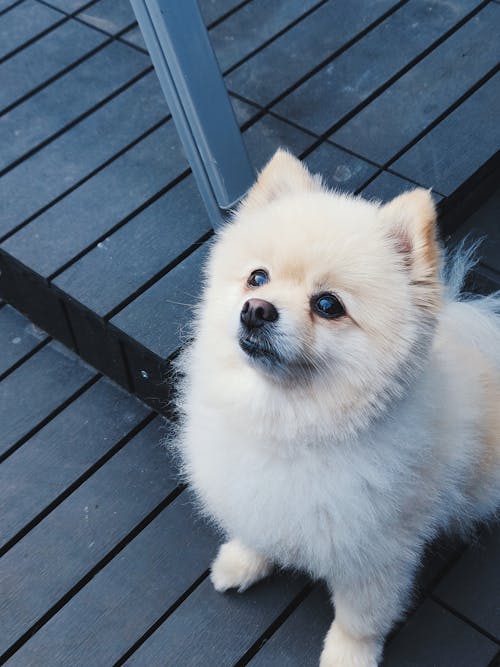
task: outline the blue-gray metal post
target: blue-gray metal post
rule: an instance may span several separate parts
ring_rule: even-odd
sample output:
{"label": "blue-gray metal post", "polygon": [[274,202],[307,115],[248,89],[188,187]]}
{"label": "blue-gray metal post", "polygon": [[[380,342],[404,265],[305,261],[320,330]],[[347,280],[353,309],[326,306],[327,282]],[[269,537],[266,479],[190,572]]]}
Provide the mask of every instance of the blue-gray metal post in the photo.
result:
{"label": "blue-gray metal post", "polygon": [[231,208],[242,198],[253,182],[255,177],[227,92],[225,85],[196,0],[131,0],[132,5],[158,77],[198,186],[213,225],[217,227],[223,220],[222,211]]}

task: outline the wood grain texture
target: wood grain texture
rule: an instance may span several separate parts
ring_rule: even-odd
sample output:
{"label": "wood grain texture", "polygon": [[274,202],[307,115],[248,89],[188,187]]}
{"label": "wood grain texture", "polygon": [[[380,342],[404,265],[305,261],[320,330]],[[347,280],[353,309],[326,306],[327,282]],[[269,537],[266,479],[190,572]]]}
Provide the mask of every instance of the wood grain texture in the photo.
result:
{"label": "wood grain texture", "polygon": [[0,88],[0,109],[7,107],[47,81],[97,47],[106,40],[106,36],[93,29],[75,21],[67,21],[15,54],[2,64],[2,84]]}
{"label": "wood grain texture", "polygon": [[479,4],[479,0],[467,0],[457,3],[445,3],[438,0],[415,0],[404,5],[350,48],[310,78],[276,105],[276,110],[300,125],[320,134],[326,131],[353,110],[434,42]]}
{"label": "wood grain texture", "polygon": [[54,418],[0,466],[0,504],[3,508],[0,529],[0,548],[63,493],[113,448],[117,442],[150,413],[145,406],[106,379],[101,379]]}
{"label": "wood grain texture", "polygon": [[0,383],[0,422],[3,426],[0,430],[0,454],[4,453],[19,440],[33,429],[64,401],[85,384],[95,373],[76,356],[58,343],[52,342],[37,353]]}
{"label": "wood grain texture", "polygon": [[216,542],[213,533],[200,522],[193,522],[189,503],[182,493],[175,501],[164,510],[102,570],[29,641],[11,659],[11,664],[25,667],[43,664],[80,666],[113,664],[200,576],[207,568],[209,559],[215,550]]}

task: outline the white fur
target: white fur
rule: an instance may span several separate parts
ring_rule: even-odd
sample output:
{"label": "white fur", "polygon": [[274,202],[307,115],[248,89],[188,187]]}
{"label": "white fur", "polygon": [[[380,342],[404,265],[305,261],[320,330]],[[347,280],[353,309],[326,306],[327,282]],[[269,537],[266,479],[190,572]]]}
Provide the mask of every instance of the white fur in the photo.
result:
{"label": "white fur", "polygon": [[[500,394],[500,321],[495,313],[499,300],[462,302],[442,300],[440,280],[432,276],[440,268],[426,244],[432,243],[419,224],[432,208],[428,194],[414,194],[388,207],[326,192],[282,152],[266,170],[233,222],[219,235],[207,269],[207,286],[196,323],[194,341],[179,362],[185,377],[178,404],[183,415],[178,441],[188,479],[198,494],[203,511],[217,522],[232,541],[223,547],[212,568],[212,580],[217,590],[246,587],[269,572],[270,563],[301,569],[329,583],[337,613],[325,643],[321,667],[374,667],[379,660],[384,637],[405,609],[424,546],[440,531],[452,528],[467,530],[474,522],[494,515],[500,494],[500,441],[485,449],[487,419],[494,420]],[[272,281],[259,289],[259,296],[274,302],[280,313],[278,333],[289,358],[307,355],[315,370],[308,376],[276,378],[249,361],[237,342],[240,309],[250,294],[245,282],[252,269],[268,268]],[[308,312],[311,291],[329,288],[341,296],[352,319],[319,321]],[[287,193],[286,173],[296,170]]]}
{"label": "white fur", "polygon": [[210,577],[215,589],[219,592],[224,592],[229,589],[236,587],[240,593],[261,579],[269,575],[273,568],[273,564],[235,539],[221,546],[217,557],[212,565]]}

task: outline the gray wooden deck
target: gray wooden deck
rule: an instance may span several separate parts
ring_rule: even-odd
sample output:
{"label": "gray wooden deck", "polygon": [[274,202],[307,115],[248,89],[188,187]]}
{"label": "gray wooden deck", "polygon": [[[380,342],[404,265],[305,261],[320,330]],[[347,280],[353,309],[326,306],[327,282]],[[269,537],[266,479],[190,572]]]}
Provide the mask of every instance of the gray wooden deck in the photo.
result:
{"label": "gray wooden deck", "polygon": [[[317,663],[322,638],[333,614],[323,587],[284,572],[244,594],[216,595],[206,578],[219,538],[193,514],[188,490],[181,486],[170,458],[157,444],[170,423],[151,408],[164,412],[170,388],[164,381],[191,311],[184,305],[198,293],[201,260],[212,232],[127,0],[0,0],[0,295],[8,304],[0,304],[0,663],[25,666],[171,665],[175,667],[262,665],[306,667]],[[285,0],[201,0],[200,4],[254,165],[260,168],[279,145],[286,145],[335,186],[385,200],[416,184],[433,188],[440,206],[442,235],[451,243],[468,233],[487,236],[472,287],[482,292],[500,288],[500,198],[499,183],[500,109],[500,3],[492,0]],[[500,533],[497,525],[483,532],[477,544],[437,544],[431,548],[412,612],[388,642],[384,666],[492,667],[500,664]]]}

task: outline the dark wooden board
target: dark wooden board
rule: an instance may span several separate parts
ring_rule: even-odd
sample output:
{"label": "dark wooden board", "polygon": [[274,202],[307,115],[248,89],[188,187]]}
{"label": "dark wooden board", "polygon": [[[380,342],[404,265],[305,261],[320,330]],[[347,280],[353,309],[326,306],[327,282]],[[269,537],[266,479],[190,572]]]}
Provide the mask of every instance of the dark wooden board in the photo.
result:
{"label": "dark wooden board", "polygon": [[58,343],[52,342],[39,351],[0,383],[0,422],[3,426],[0,430],[0,454],[4,454],[9,448],[26,435],[63,402],[93,377],[95,373],[76,356]]}
{"label": "dark wooden board", "polygon": [[[106,379],[101,379],[54,418],[0,466],[0,505],[3,509],[0,524],[0,548],[31,521],[108,452],[114,445],[151,412],[141,403]],[[30,393],[26,387],[24,393]]]}
{"label": "dark wooden board", "polygon": [[15,4],[19,3],[21,1],[19,0],[0,0],[0,11],[3,12],[7,11],[10,8]]}
{"label": "dark wooden board", "polygon": [[483,239],[479,251],[482,264],[500,273],[500,188],[498,188],[494,194],[458,229],[454,236],[455,243],[459,242],[462,238],[468,237],[471,243],[476,240]]}
{"label": "dark wooden board", "polygon": [[[434,42],[479,4],[479,0],[464,0],[459,3],[445,3],[438,0],[415,0],[404,5],[350,48],[292,92],[276,105],[276,111],[296,122],[300,125],[320,134],[326,131],[353,110]],[[249,94],[249,99],[255,99]]]}
{"label": "dark wooden board", "polygon": [[65,12],[70,13],[75,12],[83,6],[88,4],[88,0],[44,0],[48,4]]}
{"label": "dark wooden board", "polygon": [[438,538],[426,547],[422,560],[420,568],[417,573],[414,584],[414,593],[410,609],[410,613],[418,604],[424,595],[432,591],[437,584],[447,572],[455,561],[461,556],[467,545],[467,541],[456,534],[443,534]]}
{"label": "dark wooden board", "polygon": [[65,307],[72,329],[78,354],[88,363],[102,372],[128,391],[133,391],[130,381],[128,368],[125,363],[121,343],[116,337],[110,335],[110,330],[105,321],[70,298],[66,303]]}
{"label": "dark wooden board", "polygon": [[0,348],[1,352],[0,361],[0,376],[16,363],[47,339],[47,335],[35,326],[20,313],[7,305],[0,310]]}
{"label": "dark wooden board", "polygon": [[[4,204],[4,210],[0,224],[0,234],[5,234],[70,188],[166,116],[167,108],[153,71],[131,86],[28,159],[6,174],[0,181],[0,196]],[[44,174],[44,178],[39,178],[39,174]]]}
{"label": "dark wooden board", "polygon": [[330,188],[349,192],[353,192],[361,187],[376,171],[376,167],[365,161],[346,152],[327,142],[324,142],[306,157],[305,161],[309,169],[314,173],[318,173],[322,175],[324,183]]}
{"label": "dark wooden board", "polygon": [[208,243],[206,243],[136,299],[111,320],[113,325],[160,357],[165,358],[173,354],[187,337],[192,316],[192,308],[200,299],[202,280],[202,266],[206,256]]}
{"label": "dark wooden board", "polygon": [[485,529],[481,540],[476,544],[472,544],[446,577],[441,582],[436,589],[436,595],[451,607],[472,621],[486,630],[500,642],[500,523],[490,529]]}
{"label": "dark wooden board", "polygon": [[484,266],[480,265],[474,270],[474,275],[473,284],[471,288],[471,291],[482,294],[488,294],[500,291],[500,272],[493,271]]}
{"label": "dark wooden board", "polygon": [[430,600],[426,600],[388,645],[381,667],[489,667],[490,663],[499,647],[470,626]]}
{"label": "dark wooden board", "polygon": [[110,312],[175,259],[185,250],[211,229],[206,212],[192,176],[191,175],[158,199],[61,274],[54,281],[57,286],[99,315],[103,316]]}
{"label": "dark wooden board", "polygon": [[24,44],[55,24],[64,17],[57,11],[40,3],[35,0],[26,0],[13,8],[2,16],[0,23],[0,59],[19,48]]}
{"label": "dark wooden board", "polygon": [[280,575],[259,583],[242,594],[233,591],[222,595],[216,591],[208,579],[201,584],[177,610],[160,627],[125,664],[140,667],[160,667],[164,665],[175,665],[179,667],[209,667],[234,665],[303,588],[306,582],[305,578]]}
{"label": "dark wooden board", "polygon": [[[176,472],[159,443],[167,430],[157,419],[141,431],[11,549],[0,561],[2,585],[5,592],[0,603],[2,633],[0,651],[4,651],[88,572],[164,499],[174,490],[178,483]],[[164,542],[157,545],[167,549],[168,533],[165,533]],[[189,541],[189,531],[186,525],[184,540]],[[94,626],[100,624],[99,614],[94,617]]]}
{"label": "dark wooden board", "polygon": [[134,27],[121,35],[120,40],[128,43],[147,51],[147,48],[140,30],[139,27]]}
{"label": "dark wooden board", "polygon": [[308,74],[323,60],[347,43],[396,4],[393,0],[356,0],[348,3],[330,0],[271,44],[244,63],[226,78],[228,87],[249,99],[263,105],[268,104],[302,77]]}
{"label": "dark wooden board", "polygon": [[130,26],[135,23],[135,16],[130,2],[122,0],[118,2],[115,0],[99,0],[76,14],[77,18],[92,26],[109,34],[113,35]]}
{"label": "dark wooden board", "polygon": [[315,588],[264,645],[250,662],[251,667],[267,667],[274,665],[281,667],[317,667],[324,639],[333,619],[333,609],[330,597],[325,587],[318,585]]}
{"label": "dark wooden board", "polygon": [[2,84],[0,88],[0,109],[7,107],[67,67],[71,65],[102,43],[107,39],[105,35],[76,21],[67,21],[17,53],[2,64]]}
{"label": "dark wooden board", "polygon": [[270,39],[318,3],[318,0],[289,0],[284,3],[276,2],[272,0],[253,0],[210,31],[210,38],[222,71],[226,70],[254,51],[265,42]]}
{"label": "dark wooden board", "polygon": [[500,6],[490,4],[379,96],[351,120],[331,136],[339,144],[381,164],[386,162],[400,151],[463,95],[494,66],[500,61],[500,42],[488,43],[492,32],[500,35]]}
{"label": "dark wooden board", "polygon": [[111,665],[122,656],[129,647],[202,575],[215,551],[217,541],[212,531],[199,521],[193,522],[189,502],[183,493],[165,509],[70,601],[30,640],[15,654],[9,663],[26,667],[44,664],[67,666]]}
{"label": "dark wooden board", "polygon": [[0,158],[0,170],[64,128],[69,123],[113,93],[150,65],[149,58],[137,51],[117,42],[113,42],[26,100],[0,119],[0,140],[2,147]]}
{"label": "dark wooden board", "polygon": [[469,178],[491,157],[497,152],[500,144],[500,125],[497,121],[498,114],[494,111],[498,106],[500,95],[500,73],[488,81],[392,165],[394,171],[426,186],[434,188],[443,195],[450,195]]}
{"label": "dark wooden board", "polygon": [[151,198],[174,178],[187,169],[187,163],[182,153],[179,138],[171,120],[145,138],[67,196],[8,239],[2,246],[6,251],[44,276],[51,275],[80,252],[111,231],[114,226]]}
{"label": "dark wooden board", "polygon": [[[228,25],[241,34],[239,28],[237,20],[231,18],[234,13],[239,14],[238,5],[242,4],[240,0],[202,0],[198,3],[205,23],[208,27],[214,23],[214,30],[220,25],[228,23]],[[135,27],[121,35],[121,39],[147,51],[145,43],[139,28]],[[220,33],[221,37],[215,37],[211,34],[212,43],[220,54],[219,46],[214,45],[216,41],[226,42],[232,40],[227,30],[222,29]],[[228,48],[228,44],[221,43],[220,47],[224,50],[224,46]],[[230,14],[226,19],[221,20],[225,14]],[[245,9],[246,5],[244,2],[242,9]],[[274,3],[271,7],[271,12],[274,8]],[[232,39],[237,39],[235,34]],[[242,35],[243,41],[245,41],[244,35]],[[220,61],[223,57],[224,56],[220,56]]]}
{"label": "dark wooden board", "polygon": [[[372,181],[365,187],[361,191],[362,196],[371,199],[375,199],[386,203],[396,196],[406,191],[415,189],[415,184],[409,181],[387,171],[383,171]],[[433,197],[435,201],[439,201],[443,198],[434,193]]]}
{"label": "dark wooden board", "polygon": [[70,348],[75,349],[73,333],[70,328],[63,305],[58,297],[42,278],[23,265],[18,263],[0,249],[0,297],[25,314],[29,314],[29,319],[42,329]]}
{"label": "dark wooden board", "polygon": [[308,147],[312,144],[313,138],[309,135],[287,123],[269,115],[265,115],[254,124],[249,127],[244,133],[244,139],[249,155],[251,161],[256,170],[260,170],[279,147],[285,147],[298,156]]}
{"label": "dark wooden board", "polygon": [[205,22],[208,25],[219,19],[228,12],[232,11],[236,6],[240,4],[241,0],[199,0],[199,6]]}
{"label": "dark wooden board", "polygon": [[[129,370],[133,391],[148,405],[160,413],[168,417],[173,417],[171,400],[172,396],[172,368],[171,361],[163,359],[142,345],[138,345],[134,340],[124,335],[124,332],[111,325],[110,329],[123,341],[124,354]],[[185,319],[189,321],[189,316]]]}

